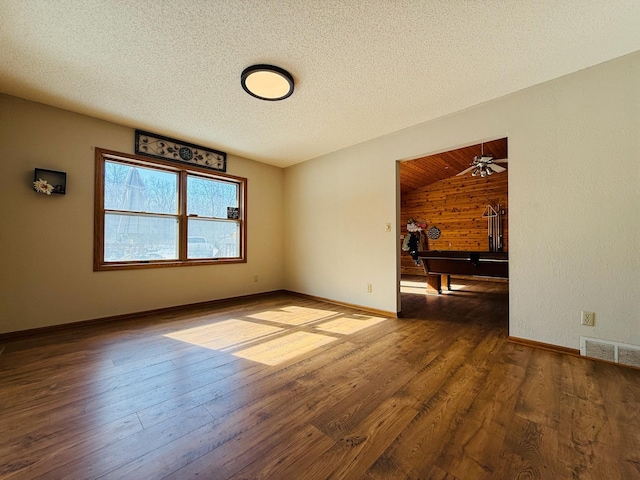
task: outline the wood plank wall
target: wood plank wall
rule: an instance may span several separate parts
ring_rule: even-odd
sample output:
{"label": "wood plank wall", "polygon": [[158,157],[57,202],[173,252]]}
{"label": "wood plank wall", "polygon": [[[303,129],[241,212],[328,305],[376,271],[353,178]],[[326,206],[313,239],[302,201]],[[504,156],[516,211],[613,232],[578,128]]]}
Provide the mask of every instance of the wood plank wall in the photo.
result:
{"label": "wood plank wall", "polygon": [[[508,252],[508,179],[507,172],[483,178],[469,175],[451,177],[402,195],[401,204],[400,229],[402,236],[407,234],[406,225],[409,218],[427,222],[427,228],[437,226],[441,231],[441,237],[436,240],[428,239],[428,250],[451,250],[488,251],[488,240],[487,219],[481,217],[488,204],[495,206],[500,203],[506,212],[502,219],[504,250]],[[401,253],[401,274],[425,275],[422,267],[416,265],[406,251]]]}

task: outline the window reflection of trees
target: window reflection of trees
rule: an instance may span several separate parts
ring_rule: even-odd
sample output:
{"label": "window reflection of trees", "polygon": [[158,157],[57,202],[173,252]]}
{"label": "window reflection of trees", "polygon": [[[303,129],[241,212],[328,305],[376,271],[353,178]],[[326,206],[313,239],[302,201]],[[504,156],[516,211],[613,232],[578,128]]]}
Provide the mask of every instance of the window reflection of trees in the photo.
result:
{"label": "window reflection of trees", "polygon": [[[178,215],[178,173],[107,161],[104,172],[104,209],[133,213],[124,215],[107,212],[105,220],[105,260],[112,261],[131,259],[177,258],[177,224],[169,218],[149,217],[149,213],[171,215]],[[187,194],[188,236],[203,236],[213,247],[213,258],[234,258],[240,256],[240,221],[227,219],[227,207],[239,207],[239,186],[235,183],[222,180],[205,178],[187,174]],[[147,212],[137,214],[132,212]]]}
{"label": "window reflection of trees", "polygon": [[238,207],[238,186],[232,183],[189,176],[187,183],[187,214],[195,214],[202,217],[227,218],[227,207]]}

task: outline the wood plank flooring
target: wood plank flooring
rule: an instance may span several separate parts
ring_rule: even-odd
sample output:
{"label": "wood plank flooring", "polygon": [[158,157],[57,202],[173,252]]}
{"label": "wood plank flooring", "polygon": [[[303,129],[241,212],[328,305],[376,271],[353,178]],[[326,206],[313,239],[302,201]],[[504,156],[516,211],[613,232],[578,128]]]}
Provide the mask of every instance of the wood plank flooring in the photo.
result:
{"label": "wood plank flooring", "polygon": [[640,479],[640,371],[508,343],[508,284],[457,280],[454,291],[440,296],[424,296],[414,285],[403,294],[403,319],[386,319],[363,312],[284,293],[169,314],[160,314],[116,323],[87,325],[2,343],[0,359],[0,479],[352,479],[422,479],[455,480],[513,479],[562,479],[621,480]]}

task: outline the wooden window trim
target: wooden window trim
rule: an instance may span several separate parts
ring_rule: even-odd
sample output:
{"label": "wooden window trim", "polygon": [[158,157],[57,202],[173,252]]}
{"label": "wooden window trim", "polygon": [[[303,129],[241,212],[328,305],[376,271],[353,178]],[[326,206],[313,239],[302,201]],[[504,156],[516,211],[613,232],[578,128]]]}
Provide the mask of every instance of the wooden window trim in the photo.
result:
{"label": "wooden window trim", "polygon": [[[195,166],[175,164],[170,162],[99,148],[95,148],[94,253],[94,271],[106,271],[135,269],[227,264],[247,263],[247,178],[235,176],[209,170]],[[157,216],[174,217],[178,219],[178,252],[179,260],[157,260],[109,262],[104,262],[104,230],[105,226],[104,189],[105,161],[112,160],[123,163],[173,172],[179,174],[178,192],[179,211],[177,215],[169,214],[157,214]],[[238,184],[240,190],[239,194],[240,212],[239,225],[240,237],[239,246],[241,255],[237,258],[203,259],[187,259],[187,224],[188,220],[186,200],[187,175],[196,175],[201,177],[231,181]]]}

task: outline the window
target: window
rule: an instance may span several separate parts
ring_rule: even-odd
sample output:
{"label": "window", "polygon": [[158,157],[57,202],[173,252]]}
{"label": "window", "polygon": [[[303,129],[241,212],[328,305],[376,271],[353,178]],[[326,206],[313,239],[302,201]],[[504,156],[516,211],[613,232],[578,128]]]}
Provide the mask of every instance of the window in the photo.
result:
{"label": "window", "polygon": [[96,149],[94,270],[99,270],[246,262],[246,179],[217,173],[193,166]]}

